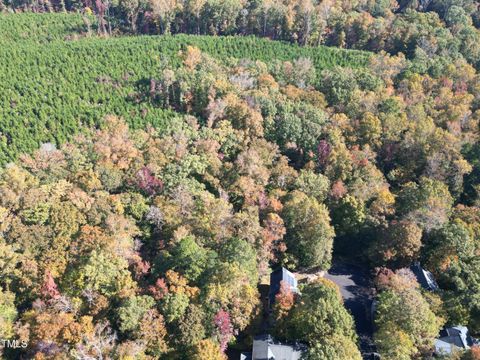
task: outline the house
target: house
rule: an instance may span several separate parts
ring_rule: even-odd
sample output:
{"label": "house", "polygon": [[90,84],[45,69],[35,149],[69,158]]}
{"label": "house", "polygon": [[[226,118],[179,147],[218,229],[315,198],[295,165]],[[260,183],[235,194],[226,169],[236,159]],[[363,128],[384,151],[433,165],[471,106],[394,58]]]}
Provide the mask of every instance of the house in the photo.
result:
{"label": "house", "polygon": [[255,337],[252,348],[252,352],[242,353],[239,360],[300,360],[303,354],[307,349],[305,345],[299,344],[283,344],[274,340],[269,334],[265,335],[262,335]]}
{"label": "house", "polygon": [[439,290],[438,284],[436,282],[434,278],[432,273],[422,268],[419,262],[415,262],[414,264],[410,266],[410,270],[412,271],[421,287],[429,291],[435,291]]}
{"label": "house", "polygon": [[275,301],[275,296],[279,293],[281,286],[282,281],[289,286],[291,291],[295,293],[299,293],[297,281],[293,273],[282,267],[274,271],[270,275],[269,301],[270,307]]}
{"label": "house", "polygon": [[[307,349],[305,345],[296,343],[292,344],[282,343],[273,339],[270,335],[264,334],[254,338],[251,352],[241,353],[240,360],[300,360]],[[275,301],[275,297],[281,291],[282,284],[287,285],[292,292],[299,294],[297,279],[295,277],[293,273],[282,267],[277,269],[270,274],[270,284],[267,298],[265,295],[265,301],[268,298],[268,309]],[[266,311],[266,317],[264,323],[264,332],[269,328],[268,315]]]}
{"label": "house", "polygon": [[456,351],[469,349],[476,341],[470,336],[468,332],[468,328],[464,326],[455,326],[442,329],[440,333],[440,337],[436,339],[434,345],[435,353],[438,355],[447,355],[451,354]]}

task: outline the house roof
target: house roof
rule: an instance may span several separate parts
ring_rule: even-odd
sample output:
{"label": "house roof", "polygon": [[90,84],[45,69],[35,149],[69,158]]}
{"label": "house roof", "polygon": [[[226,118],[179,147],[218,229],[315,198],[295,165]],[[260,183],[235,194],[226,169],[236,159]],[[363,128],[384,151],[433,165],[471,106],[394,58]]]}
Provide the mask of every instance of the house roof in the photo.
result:
{"label": "house roof", "polygon": [[298,284],[294,274],[289,271],[286,268],[282,267],[277,269],[270,274],[270,281],[269,300],[272,305],[275,301],[275,297],[280,290],[281,282],[283,281],[289,285],[291,290],[295,293],[298,293]]}
{"label": "house roof", "polygon": [[439,289],[438,285],[435,280],[432,273],[422,268],[419,262],[417,262],[412,265],[411,264],[410,270],[412,271],[421,287],[427,290],[432,291],[436,291]]}
{"label": "house roof", "polygon": [[252,348],[252,353],[245,353],[241,355],[241,360],[300,360],[304,351],[306,350],[306,346],[301,344],[283,344],[274,340],[270,335],[263,335],[255,337]]}
{"label": "house roof", "polygon": [[469,349],[473,344],[473,339],[468,333],[468,328],[464,326],[455,326],[453,327],[445,328],[440,332],[440,336],[435,342],[434,346],[436,354],[450,354],[456,349]]}

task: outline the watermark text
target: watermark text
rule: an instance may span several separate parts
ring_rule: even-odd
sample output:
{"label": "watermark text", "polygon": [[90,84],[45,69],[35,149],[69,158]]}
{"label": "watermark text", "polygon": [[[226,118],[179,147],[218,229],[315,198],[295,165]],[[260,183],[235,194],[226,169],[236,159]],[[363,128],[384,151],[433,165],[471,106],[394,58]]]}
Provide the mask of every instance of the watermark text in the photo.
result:
{"label": "watermark text", "polygon": [[28,346],[28,342],[24,340],[8,339],[0,339],[0,349],[2,348],[7,349],[5,348],[14,349],[25,348]]}

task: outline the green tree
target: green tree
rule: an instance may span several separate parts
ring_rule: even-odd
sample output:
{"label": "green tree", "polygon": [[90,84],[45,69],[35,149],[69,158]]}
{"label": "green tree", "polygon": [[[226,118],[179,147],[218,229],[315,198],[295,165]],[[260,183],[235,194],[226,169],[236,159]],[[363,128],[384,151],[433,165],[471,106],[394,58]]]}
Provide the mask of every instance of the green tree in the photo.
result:
{"label": "green tree", "polygon": [[333,204],[332,214],[333,222],[335,226],[335,230],[338,235],[343,236],[350,234],[356,234],[364,227],[367,216],[367,211],[364,202],[352,195],[348,194]]}
{"label": "green tree", "polygon": [[214,35],[223,34],[230,34],[234,32],[237,18],[242,7],[241,1],[235,0],[228,0],[224,1],[214,0],[207,0],[207,1],[203,8],[204,12],[202,18],[204,20],[205,26],[209,33]]}
{"label": "green tree", "polygon": [[325,94],[329,104],[346,104],[351,98],[352,92],[357,85],[353,75],[351,71],[346,70],[337,72],[333,71],[326,71],[322,73],[322,92]]}
{"label": "green tree", "polygon": [[322,174],[318,174],[310,170],[302,170],[299,175],[295,182],[295,187],[310,197],[314,198],[320,203],[324,201],[328,193],[330,187],[330,183],[328,178]]}
{"label": "green tree", "polygon": [[[326,349],[331,345],[331,341],[336,337],[345,338],[355,344],[356,340],[353,318],[344,307],[339,290],[336,285],[328,280],[323,279],[316,282],[309,284],[301,289],[302,293],[300,298],[290,312],[287,324],[287,332],[290,339],[294,339],[305,342],[312,345],[317,344],[319,349]],[[358,349],[352,355],[357,357]]]}
{"label": "green tree", "polygon": [[377,328],[375,335],[375,341],[378,346],[380,354],[387,359],[408,359],[414,356],[426,355],[431,351],[435,339],[438,335],[440,329],[443,324],[442,319],[437,318],[430,308],[429,304],[421,294],[418,287],[409,287],[397,290],[384,290],[379,296],[376,310],[375,321]]}
{"label": "green tree", "polygon": [[17,310],[14,303],[15,298],[15,294],[11,292],[2,290],[0,286],[0,339],[9,339],[13,336],[14,332],[13,326],[17,316]]}
{"label": "green tree", "polygon": [[316,342],[309,347],[306,355],[305,356],[305,360],[322,360],[326,359],[333,360],[361,360],[362,357],[358,348],[354,341],[351,338],[340,335],[335,335],[335,334],[322,341]]}
{"label": "green tree", "polygon": [[281,148],[285,150],[295,144],[298,149],[306,153],[309,151],[314,151],[324,131],[324,127],[327,122],[327,117],[324,111],[306,103],[300,102],[295,102],[285,101],[276,105],[275,121],[267,123],[266,132],[266,137],[271,140],[275,141]]}
{"label": "green tree", "polygon": [[450,222],[445,224],[442,228],[431,232],[427,237],[425,243],[424,255],[430,267],[435,273],[439,275],[453,263],[474,257],[476,249],[474,239],[474,234],[471,228],[463,221],[459,219],[455,219]]}
{"label": "green tree", "polygon": [[167,323],[171,323],[176,320],[181,319],[189,305],[189,298],[186,293],[181,292],[176,293],[169,293],[162,299],[160,307],[163,314]]}
{"label": "green tree", "polygon": [[200,341],[205,338],[206,334],[206,329],[204,324],[206,315],[200,305],[190,304],[186,310],[183,317],[178,320],[177,336],[175,338],[175,342],[181,347],[188,347],[192,346],[196,344]]}
{"label": "green tree", "polygon": [[398,196],[398,211],[399,215],[418,224],[421,228],[427,231],[441,227],[447,221],[452,209],[453,201],[452,197],[449,192],[447,185],[437,180],[422,177],[418,183],[409,182],[402,188]]}
{"label": "green tree", "polygon": [[398,329],[393,329],[380,328],[375,335],[375,340],[379,347],[382,357],[384,357],[388,360],[392,359],[403,360],[409,360],[416,355],[416,350],[415,345],[410,336],[406,333]]}
{"label": "green tree", "polygon": [[207,250],[198,244],[194,236],[186,236],[175,244],[168,254],[167,254],[159,260],[161,262],[160,267],[167,269],[171,269],[182,274],[188,280],[194,282],[198,280],[207,267],[209,262],[209,257],[213,255]]}
{"label": "green tree", "polygon": [[246,240],[235,238],[230,238],[221,245],[218,252],[219,256],[219,260],[228,263],[235,264],[242,269],[245,274],[247,274],[250,280],[251,284],[255,284],[258,278],[257,263],[257,255],[255,249]]}
{"label": "green tree", "polygon": [[124,259],[109,253],[93,251],[89,258],[82,264],[69,272],[64,280],[65,285],[61,285],[70,293],[77,296],[85,290],[90,290],[97,291],[101,294],[108,297],[122,296],[127,296],[133,292],[135,288],[135,284],[128,269],[128,262]]}
{"label": "green tree", "polygon": [[119,327],[122,332],[130,332],[138,330],[140,326],[142,320],[147,311],[151,309],[155,302],[153,298],[149,296],[144,295],[140,296],[134,296],[127,299],[124,302],[118,309],[118,317],[120,325]]}
{"label": "green tree", "polygon": [[479,328],[478,322],[480,318],[480,261],[477,254],[478,247],[474,229],[462,220],[456,218],[438,230],[434,231],[427,237],[424,252],[424,256],[429,266],[435,274],[441,288],[444,289],[443,298],[450,323],[468,324],[472,332]]}
{"label": "green tree", "polygon": [[297,259],[300,266],[307,267],[320,267],[326,269],[330,266],[332,247],[334,234],[334,230],[330,223],[330,219],[327,208],[316,200],[299,191],[293,191],[287,198],[282,214],[282,218],[284,219],[287,231],[285,238],[288,250]]}

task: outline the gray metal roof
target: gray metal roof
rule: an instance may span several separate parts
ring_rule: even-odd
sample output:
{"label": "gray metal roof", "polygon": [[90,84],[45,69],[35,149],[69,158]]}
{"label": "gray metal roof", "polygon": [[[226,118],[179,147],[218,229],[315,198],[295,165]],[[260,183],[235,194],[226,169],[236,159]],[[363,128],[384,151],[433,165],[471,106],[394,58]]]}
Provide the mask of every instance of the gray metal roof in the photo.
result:
{"label": "gray metal roof", "polygon": [[435,280],[432,273],[422,268],[419,262],[415,262],[410,268],[411,272],[412,271],[421,287],[427,290],[432,291],[436,291],[439,289],[438,285]]}
{"label": "gray metal roof", "polygon": [[262,335],[255,338],[252,348],[252,353],[245,353],[241,355],[241,360],[300,360],[304,351],[306,350],[306,346],[302,344],[284,344],[274,340],[270,335]]}
{"label": "gray metal roof", "polygon": [[464,349],[469,349],[473,344],[473,339],[468,333],[468,328],[464,326],[455,326],[453,327],[445,328],[440,332],[440,336],[435,342],[434,346],[436,354],[451,354],[456,348],[457,350]]}

